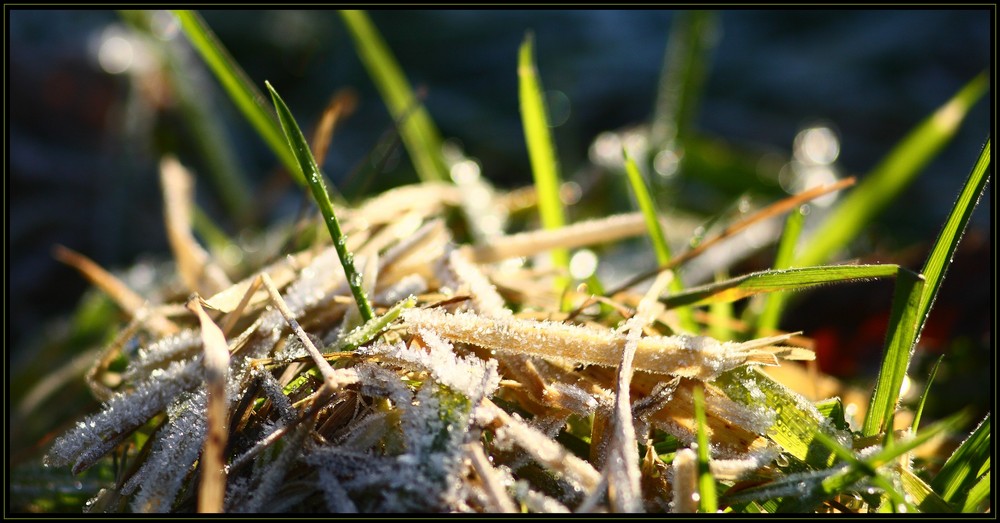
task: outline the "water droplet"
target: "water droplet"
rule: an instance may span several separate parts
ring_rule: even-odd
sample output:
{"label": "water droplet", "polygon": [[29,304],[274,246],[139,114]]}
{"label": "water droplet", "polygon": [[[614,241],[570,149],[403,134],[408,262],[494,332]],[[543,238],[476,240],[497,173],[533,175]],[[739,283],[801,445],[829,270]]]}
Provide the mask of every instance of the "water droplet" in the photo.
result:
{"label": "water droplet", "polygon": [[786,467],[789,465],[789,461],[787,457],[783,454],[779,454],[775,460],[776,465],[780,467]]}

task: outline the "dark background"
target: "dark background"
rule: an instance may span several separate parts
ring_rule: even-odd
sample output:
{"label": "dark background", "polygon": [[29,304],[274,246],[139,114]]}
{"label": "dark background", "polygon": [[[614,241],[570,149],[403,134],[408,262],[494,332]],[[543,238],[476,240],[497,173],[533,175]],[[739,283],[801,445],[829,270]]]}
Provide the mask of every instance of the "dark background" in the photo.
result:
{"label": "dark background", "polygon": [[[7,342],[18,355],[45,339],[47,321],[71,311],[87,285],[77,273],[53,261],[51,246],[57,242],[86,254],[106,268],[125,268],[141,257],[167,256],[156,164],[163,149],[175,151],[198,172],[200,165],[183,118],[169,96],[159,98],[134,74],[108,74],[99,65],[96,53],[111,31],[124,31],[121,19],[112,11],[11,10],[7,12],[8,127]],[[991,9],[936,9],[932,10],[730,10],[719,12],[717,42],[713,49],[696,122],[698,130],[738,146],[774,148],[787,154],[798,130],[819,120],[833,125],[842,143],[838,166],[844,173],[863,175],[913,127],[979,73],[992,67]],[[414,85],[426,88],[426,105],[445,137],[459,138],[466,153],[481,160],[484,175],[501,188],[531,183],[517,104],[516,52],[527,30],[534,30],[537,62],[544,88],[565,94],[564,122],[553,130],[562,163],[569,176],[586,164],[588,147],[598,133],[648,121],[652,114],[665,47],[675,13],[666,10],[496,11],[371,11],[370,15]],[[324,169],[339,186],[393,124],[357,56],[339,16],[333,11],[205,11],[203,17],[258,86],[270,79],[306,128],[314,123],[333,92],[349,86],[359,94],[359,109],[339,128]],[[992,92],[974,108],[954,140],[872,227],[885,250],[910,252],[907,267],[918,269],[990,130]],[[276,160],[179,36],[167,41],[184,60],[194,85],[235,149],[237,166],[257,192],[256,227],[294,215],[301,193],[278,172]],[[974,217],[967,244],[942,292],[941,308],[972,323],[975,334],[991,345],[992,286],[991,229],[992,192],[988,190]],[[888,309],[890,298],[868,294],[862,284],[854,294],[823,294],[827,315],[814,304],[789,313],[788,324],[815,332],[825,323],[843,321],[840,329],[857,333],[863,315]],[[227,220],[211,184],[199,180],[198,201],[234,235],[239,226]],[[404,157],[391,160],[373,187],[415,181]]]}

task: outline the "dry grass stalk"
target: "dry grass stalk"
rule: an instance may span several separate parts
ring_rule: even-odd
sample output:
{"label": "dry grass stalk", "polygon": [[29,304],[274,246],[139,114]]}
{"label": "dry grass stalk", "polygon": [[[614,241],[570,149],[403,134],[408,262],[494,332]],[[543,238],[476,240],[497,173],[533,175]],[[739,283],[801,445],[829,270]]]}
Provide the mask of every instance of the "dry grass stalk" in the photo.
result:
{"label": "dry grass stalk", "polygon": [[344,369],[339,372],[333,369],[313,343],[309,336],[304,330],[291,312],[270,278],[265,272],[261,276],[263,284],[270,295],[274,305],[278,308],[282,316],[291,327],[298,338],[306,348],[323,377],[325,394],[330,394],[346,385],[357,381],[357,375],[352,371]]}
{"label": "dry grass stalk", "polygon": [[[423,328],[434,330],[447,339],[493,350],[536,356],[561,361],[615,367],[618,363],[617,354],[626,337],[611,330],[545,321],[488,318],[471,313],[448,314],[440,310],[412,309],[403,313],[404,324],[414,329]],[[656,336],[643,338],[638,342],[634,364],[636,369],[656,373],[710,380],[722,372],[747,364],[778,365],[774,351],[759,349],[760,343],[721,342],[707,336]],[[767,339],[767,346],[780,340]]]}
{"label": "dry grass stalk", "polygon": [[668,271],[657,278],[640,303],[634,316],[627,321],[623,327],[626,334],[626,340],[622,350],[615,383],[615,396],[613,414],[613,429],[610,443],[607,448],[607,456],[604,461],[606,465],[605,473],[608,485],[608,497],[612,510],[616,512],[642,512],[642,501],[640,489],[640,472],[638,466],[638,452],[630,396],[630,386],[633,374],[633,360],[644,328],[664,308],[657,300],[674,276]]}
{"label": "dry grass stalk", "polygon": [[193,181],[189,172],[173,157],[166,157],[161,162],[161,184],[164,195],[164,207],[167,235],[177,266],[178,274],[189,291],[208,296],[213,295],[232,285],[224,271],[211,258],[195,239],[191,231],[191,222],[193,187]]}
{"label": "dry grass stalk", "polygon": [[224,454],[228,438],[228,405],[226,395],[226,387],[230,358],[228,347],[222,331],[205,312],[199,303],[200,299],[197,296],[188,302],[188,306],[197,316],[201,326],[201,336],[204,348],[204,357],[205,379],[207,390],[207,413],[206,417],[207,431],[201,458],[201,477],[198,500],[198,513],[219,513],[223,511],[227,477]]}
{"label": "dry grass stalk", "polygon": [[[81,274],[118,304],[129,316],[136,317],[142,315],[142,311],[147,307],[145,300],[112,274],[101,267],[91,259],[64,246],[56,245],[53,252],[58,260],[77,269]],[[159,314],[148,312],[147,317],[147,326],[157,334],[163,336],[176,333],[179,329],[175,324]]]}
{"label": "dry grass stalk", "polygon": [[689,448],[677,452],[672,463],[673,477],[672,483],[673,491],[673,513],[697,513],[699,504],[699,496],[697,478],[697,453]]}
{"label": "dry grass stalk", "polygon": [[639,213],[631,213],[580,222],[556,229],[545,229],[521,233],[494,239],[489,244],[462,248],[470,250],[470,259],[478,263],[489,263],[517,257],[530,256],[556,248],[574,248],[613,241],[645,234],[646,228],[643,216]]}

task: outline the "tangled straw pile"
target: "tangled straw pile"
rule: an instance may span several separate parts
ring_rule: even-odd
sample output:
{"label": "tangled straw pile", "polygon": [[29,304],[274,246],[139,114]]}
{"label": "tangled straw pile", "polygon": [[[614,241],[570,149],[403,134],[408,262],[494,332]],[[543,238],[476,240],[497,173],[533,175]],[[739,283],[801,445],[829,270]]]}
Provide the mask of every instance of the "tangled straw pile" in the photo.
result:
{"label": "tangled straw pile", "polygon": [[[90,509],[149,511],[298,511],[375,512],[450,511],[693,510],[694,458],[681,451],[668,467],[654,450],[653,431],[683,447],[694,446],[697,430],[693,396],[703,390],[713,470],[718,481],[763,473],[778,453],[763,435],[775,417],[766,404],[745,405],[730,399],[711,383],[722,372],[747,364],[776,365],[779,357],[809,358],[807,350],[773,345],[789,336],[739,343],[689,335],[663,335],[677,322],[658,300],[671,274],[665,271],[642,297],[627,290],[597,305],[583,292],[561,296],[553,284],[554,272],[499,262],[552,248],[609,242],[646,232],[641,215],[622,215],[554,230],[499,236],[480,246],[457,246],[443,217],[464,202],[460,188],[427,183],[396,189],[340,216],[377,316],[362,324],[336,252],[328,240],[272,262],[235,285],[189,231],[190,177],[176,161],[163,163],[167,224],[180,281],[194,294],[185,308],[175,303],[146,306],[115,278],[74,253],[63,253],[135,318],[88,375],[93,391],[105,401],[104,408],[58,439],[47,458],[49,465],[70,465],[77,473],[109,454],[121,459],[118,481],[90,503]],[[507,213],[518,199],[488,192],[490,208]],[[559,312],[557,304],[565,298],[582,307],[571,313]]]}

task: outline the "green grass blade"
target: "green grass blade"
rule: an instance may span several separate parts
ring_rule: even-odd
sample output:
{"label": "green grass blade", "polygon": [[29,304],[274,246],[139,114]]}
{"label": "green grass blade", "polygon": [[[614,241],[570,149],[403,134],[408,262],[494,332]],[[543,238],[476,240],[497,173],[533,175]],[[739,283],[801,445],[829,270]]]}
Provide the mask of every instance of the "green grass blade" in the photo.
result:
{"label": "green grass blade", "polygon": [[868,225],[870,221],[898,196],[920,171],[951,140],[965,116],[975,104],[989,89],[988,76],[983,72],[966,85],[950,100],[908,134],[863,180],[857,187],[828,217],[796,260],[795,266],[808,266],[826,262],[839,250],[845,247]]}
{"label": "green grass blade", "polygon": [[350,288],[359,308],[363,321],[368,322],[375,316],[362,287],[362,276],[355,268],[352,254],[346,248],[346,237],[342,232],[334,212],[333,206],[324,184],[323,178],[307,143],[291,112],[270,83],[264,82],[270,92],[289,146],[297,159],[300,173],[307,182],[323,216],[344,270]]}
{"label": "green grass blade", "polygon": [[229,248],[236,244],[232,240],[222,229],[218,227],[199,205],[193,203],[192,208],[192,228],[204,241],[210,251],[218,258]]}
{"label": "green grass blade", "polygon": [[863,436],[873,436],[892,429],[889,424],[896,411],[900,389],[904,380],[916,340],[919,321],[917,309],[925,283],[924,277],[902,268],[897,276],[889,326],[886,338],[886,349],[883,355],[881,368],[865,418],[862,430]]}
{"label": "green grass blade", "polygon": [[[637,166],[626,150],[623,147],[623,154],[625,161],[625,170],[632,189],[640,209],[644,217],[657,260],[657,266],[667,265],[671,259],[671,252],[659,220],[659,212],[650,194],[643,178]],[[676,311],[682,327],[690,332],[697,332],[697,325],[689,308],[680,308]],[[675,294],[683,291],[683,286],[679,277],[674,277],[669,286],[670,291]]]}
{"label": "green grass blade", "polygon": [[327,348],[324,352],[353,351],[362,345],[370,341],[377,335],[384,330],[394,321],[400,316],[404,309],[413,308],[416,303],[416,298],[411,296],[394,305],[382,315],[374,318],[359,326],[352,331],[342,339],[332,346]]}
{"label": "green grass blade", "polygon": [[[734,316],[734,309],[731,301],[714,301],[709,306],[709,315],[710,319],[709,328],[709,335],[717,339],[724,340],[734,339],[733,332],[731,326]],[[717,281],[726,276],[723,274],[718,274],[716,277]]]}
{"label": "green grass blade", "polygon": [[[622,149],[627,177],[645,221],[657,260],[657,265],[662,266],[668,264],[671,258],[671,252],[658,218],[659,214],[655,204],[648,190],[641,174],[637,166],[626,150]],[[679,282],[676,278],[672,282]]]}
{"label": "green grass blade", "polygon": [[989,178],[988,168],[991,162],[991,140],[987,140],[971,173],[943,227],[923,268],[922,273],[926,280],[924,293],[922,294],[918,308],[918,316],[920,320],[918,331],[922,328],[961,238],[975,208],[983,193]]}
{"label": "green grass blade", "polygon": [[955,501],[957,496],[972,485],[977,480],[976,474],[984,464],[989,462],[991,451],[991,415],[988,415],[973,432],[952,454],[931,482],[931,486],[947,501]]}
{"label": "green grass blade", "polygon": [[[716,382],[730,399],[755,409],[760,409],[762,402],[775,412],[774,421],[765,434],[781,447],[786,454],[804,463],[809,469],[825,469],[832,465],[834,456],[831,450],[815,440],[815,434],[820,431],[828,431],[833,429],[822,414],[805,398],[777,382],[756,368],[744,367],[722,374]],[[761,393],[765,399],[761,401]]]}
{"label": "green grass blade", "polygon": [[187,10],[174,10],[174,14],[178,19],[182,29],[189,40],[208,65],[239,109],[276,155],[297,182],[305,187],[306,181],[302,176],[296,159],[287,146],[278,122],[267,107],[265,98],[249,79],[245,73],[218,40],[201,17],[196,12]]}
{"label": "green grass blade", "polygon": [[662,301],[669,307],[676,307],[686,305],[701,305],[716,302],[732,302],[755,294],[782,291],[800,290],[824,284],[889,277],[895,276],[900,269],[897,265],[886,264],[882,265],[844,265],[811,267],[757,272],[734,278],[725,281],[689,289],[679,294],[670,296]]}
{"label": "green grass blade", "polygon": [[874,435],[887,427],[888,419],[895,410],[899,388],[906,373],[912,352],[957,245],[988,180],[987,169],[990,163],[990,140],[987,141],[925,264],[921,278],[898,278],[890,326],[883,363],[863,428],[865,435]]}
{"label": "green grass blade", "polygon": [[922,435],[886,447],[865,459],[858,458],[853,451],[846,448],[833,438],[822,432],[815,434],[815,439],[830,449],[838,458],[847,463],[847,467],[824,479],[811,492],[804,496],[786,500],[782,508],[787,511],[811,511],[819,503],[851,488],[859,481],[867,476],[873,484],[885,491],[892,503],[892,507],[905,507],[909,513],[917,510],[903,493],[899,492],[894,482],[886,477],[879,469],[940,434],[953,429],[965,422],[965,413],[960,413],[929,427]]}
{"label": "green grass blade", "polygon": [[442,142],[439,132],[426,110],[415,95],[401,68],[375,26],[364,11],[342,10],[340,14],[348,29],[358,54],[381,95],[393,118],[397,123],[402,140],[412,160],[417,173],[422,181],[449,181],[442,153]]}
{"label": "green grass blade", "polygon": [[900,483],[905,494],[909,496],[922,513],[948,513],[955,512],[954,508],[933,491],[931,487],[908,468],[904,468],[900,470]]}
{"label": "green grass blade", "polygon": [[671,27],[659,86],[651,132],[651,142],[658,147],[669,147],[675,139],[678,145],[684,143],[687,132],[693,127],[700,95],[708,67],[709,55],[718,40],[718,16],[715,12],[698,10],[676,11],[674,21]]}
{"label": "green grass blade", "polygon": [[961,411],[933,424],[920,433],[911,438],[897,440],[871,456],[865,460],[874,468],[880,467],[890,462],[925,443],[936,436],[940,434],[957,430],[968,421],[968,412]]}
{"label": "green grass blade", "polygon": [[714,479],[709,469],[710,448],[706,429],[706,419],[704,407],[704,394],[701,387],[696,387],[693,392],[695,414],[697,422],[697,439],[699,502],[701,512],[708,513],[716,513],[718,509],[717,496]]}
{"label": "green grass blade", "polygon": [[[538,198],[539,210],[543,227],[547,229],[561,228],[565,223],[564,213],[559,193],[561,181],[555,148],[549,130],[549,120],[541,83],[535,66],[533,54],[533,35],[528,32],[519,50],[518,69],[520,108],[524,132]],[[569,254],[567,249],[552,249],[552,261],[557,270],[564,272],[568,270]],[[562,277],[557,280],[557,285],[562,288],[569,282]]]}
{"label": "green grass blade", "polygon": [[[790,267],[794,256],[795,248],[802,231],[805,216],[800,209],[790,213],[786,220],[782,235],[780,239],[774,263],[772,269],[781,270]],[[757,336],[762,337],[772,334],[777,328],[786,298],[786,294],[780,293],[764,295],[764,306],[757,323]]]}
{"label": "green grass blade", "polygon": [[915,412],[911,426],[911,430],[914,434],[918,431],[923,409],[931,387],[944,356],[942,354],[938,359],[931,370],[927,380],[922,394]]}
{"label": "green grass blade", "polygon": [[850,430],[850,426],[846,419],[846,412],[842,400],[838,397],[834,397],[826,400],[820,401],[815,404],[816,409],[833,424],[833,426],[839,430]]}
{"label": "green grass blade", "polygon": [[991,490],[991,472],[986,472],[971,488],[963,504],[961,512],[965,513],[978,512],[982,512],[990,498]]}
{"label": "green grass blade", "polygon": [[[212,110],[213,98],[197,91],[193,75],[178,57],[176,46],[163,45],[155,48],[167,74],[165,79],[171,87],[176,98],[177,105],[192,137],[192,142],[205,162],[206,173],[216,187],[217,193],[229,216],[242,226],[247,224],[252,205],[251,189],[239,164],[232,143],[228,140],[221,121]],[[152,10],[119,10],[119,15],[130,27],[152,37]]]}

